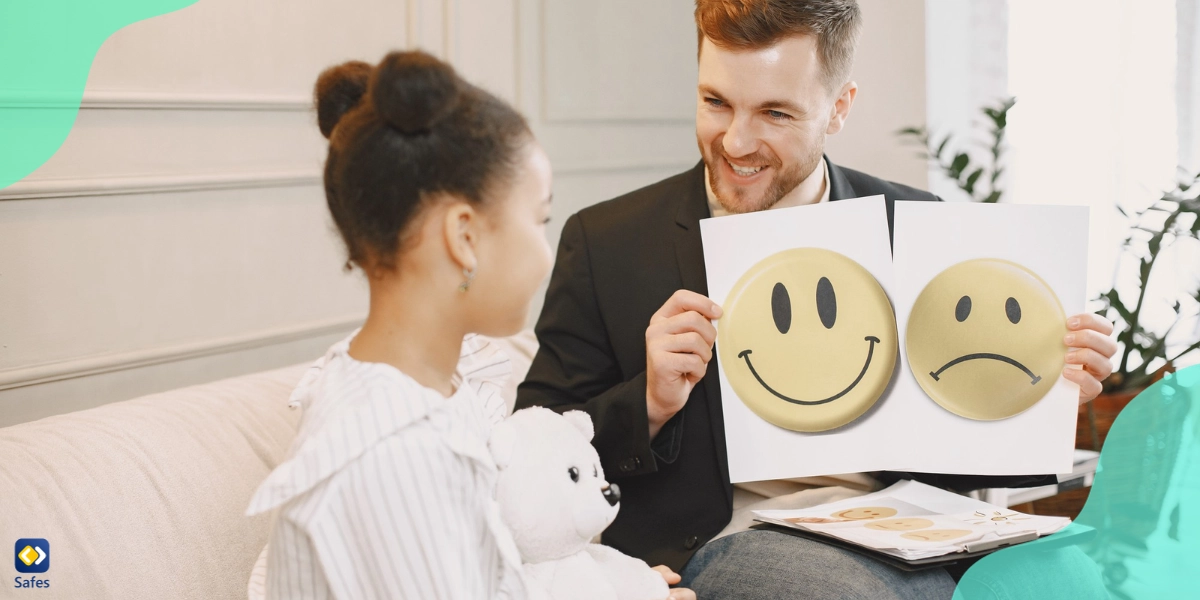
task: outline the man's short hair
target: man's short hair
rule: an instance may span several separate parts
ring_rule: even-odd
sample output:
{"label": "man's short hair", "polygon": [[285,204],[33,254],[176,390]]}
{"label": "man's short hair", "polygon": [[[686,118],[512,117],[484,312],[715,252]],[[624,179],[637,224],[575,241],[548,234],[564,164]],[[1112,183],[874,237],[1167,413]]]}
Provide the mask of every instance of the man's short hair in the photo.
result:
{"label": "man's short hair", "polygon": [[736,50],[756,50],[771,46],[788,36],[799,35],[812,35],[816,37],[824,83],[833,92],[848,80],[861,27],[862,17],[856,0],[696,0],[695,19],[698,31],[698,41],[701,47],[706,36],[717,47]]}

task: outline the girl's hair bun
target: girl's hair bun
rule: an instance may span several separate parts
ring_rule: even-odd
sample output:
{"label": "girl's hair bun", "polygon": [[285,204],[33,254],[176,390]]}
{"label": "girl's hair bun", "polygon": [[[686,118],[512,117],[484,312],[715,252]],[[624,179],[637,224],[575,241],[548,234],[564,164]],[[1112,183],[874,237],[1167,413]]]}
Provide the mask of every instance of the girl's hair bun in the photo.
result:
{"label": "girl's hair bun", "polygon": [[459,102],[461,90],[458,77],[449,65],[424,52],[419,51],[391,52],[380,62],[371,79],[370,92],[376,113],[387,123],[402,133],[409,134],[428,132],[442,119],[452,112]]}
{"label": "girl's hair bun", "polygon": [[319,128],[324,138],[330,138],[336,125],[346,113],[357,105],[366,92],[373,66],[361,61],[351,61],[327,69],[319,75],[314,92]]}

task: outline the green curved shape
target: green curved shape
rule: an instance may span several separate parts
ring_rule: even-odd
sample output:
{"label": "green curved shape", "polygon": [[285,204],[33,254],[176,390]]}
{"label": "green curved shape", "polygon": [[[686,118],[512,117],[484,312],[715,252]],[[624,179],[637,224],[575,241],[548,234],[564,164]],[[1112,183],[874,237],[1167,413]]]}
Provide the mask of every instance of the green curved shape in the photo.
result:
{"label": "green curved shape", "polygon": [[1094,484],[1084,508],[1069,529],[1033,542],[999,551],[977,562],[965,573],[953,597],[959,600],[1002,598],[1076,599],[1083,598],[1147,599],[1200,598],[1200,450],[1200,364],[1167,376],[1137,396],[1118,416],[1103,447]]}
{"label": "green curved shape", "polygon": [[197,0],[0,0],[0,189],[10,185],[37,169],[57,151],[73,126],[93,59],[103,42],[119,29],[135,22],[177,10],[193,4]]}

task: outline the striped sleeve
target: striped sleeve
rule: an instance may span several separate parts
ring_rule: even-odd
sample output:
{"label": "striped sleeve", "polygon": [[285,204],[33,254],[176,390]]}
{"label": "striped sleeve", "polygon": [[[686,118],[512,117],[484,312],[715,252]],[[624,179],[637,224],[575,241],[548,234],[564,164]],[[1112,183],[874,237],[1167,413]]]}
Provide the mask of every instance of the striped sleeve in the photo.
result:
{"label": "striped sleeve", "polygon": [[407,430],[404,436],[391,436],[342,470],[326,490],[319,507],[310,514],[295,515],[301,527],[306,530],[330,590],[337,599],[402,598],[425,599],[490,598],[496,595],[504,568],[495,544],[489,542],[485,513],[477,503],[488,496],[475,488],[477,482],[471,462],[448,449],[431,430],[418,427]]}
{"label": "striped sleeve", "polygon": [[457,373],[466,385],[470,385],[483,404],[485,412],[494,424],[508,415],[508,406],[503,397],[503,391],[512,375],[512,365],[510,359],[497,343],[483,336],[472,334],[464,337]]}

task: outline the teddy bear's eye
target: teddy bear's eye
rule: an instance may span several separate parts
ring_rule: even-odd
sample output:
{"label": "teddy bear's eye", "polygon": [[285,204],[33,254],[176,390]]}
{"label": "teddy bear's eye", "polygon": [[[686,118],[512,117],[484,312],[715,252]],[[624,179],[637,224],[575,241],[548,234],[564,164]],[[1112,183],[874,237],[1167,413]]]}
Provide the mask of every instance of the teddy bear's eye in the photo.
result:
{"label": "teddy bear's eye", "polygon": [[570,467],[568,470],[569,475],[573,482],[578,482],[580,477],[580,473],[578,467]]}
{"label": "teddy bear's eye", "polygon": [[593,468],[593,476],[598,478],[598,467],[594,465]]}

